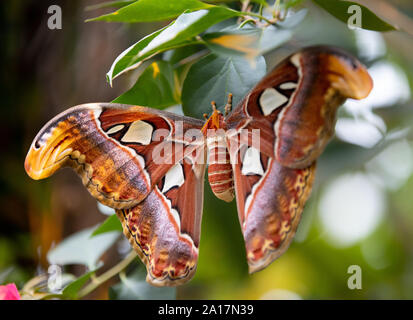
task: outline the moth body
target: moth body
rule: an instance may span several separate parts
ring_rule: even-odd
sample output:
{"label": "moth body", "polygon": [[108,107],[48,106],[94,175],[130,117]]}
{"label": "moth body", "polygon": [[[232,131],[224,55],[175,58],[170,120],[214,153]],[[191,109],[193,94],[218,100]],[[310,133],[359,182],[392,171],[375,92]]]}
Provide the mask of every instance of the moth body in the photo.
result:
{"label": "moth body", "polygon": [[207,139],[207,146],[209,155],[208,158],[208,177],[209,183],[213,192],[218,198],[227,202],[231,202],[234,197],[234,187],[232,167],[230,161],[230,157],[224,135],[219,133],[215,136]]}

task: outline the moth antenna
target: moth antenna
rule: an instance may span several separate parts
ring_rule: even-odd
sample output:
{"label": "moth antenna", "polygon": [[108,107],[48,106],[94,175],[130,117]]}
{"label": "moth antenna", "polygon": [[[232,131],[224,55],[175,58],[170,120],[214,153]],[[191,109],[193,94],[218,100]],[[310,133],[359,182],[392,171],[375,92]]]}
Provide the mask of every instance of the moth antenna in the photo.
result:
{"label": "moth antenna", "polygon": [[225,106],[225,116],[228,115],[232,108],[233,93],[229,93],[228,96],[227,104]]}
{"label": "moth antenna", "polygon": [[216,105],[215,101],[211,101],[211,105],[214,113],[217,109],[216,110]]}

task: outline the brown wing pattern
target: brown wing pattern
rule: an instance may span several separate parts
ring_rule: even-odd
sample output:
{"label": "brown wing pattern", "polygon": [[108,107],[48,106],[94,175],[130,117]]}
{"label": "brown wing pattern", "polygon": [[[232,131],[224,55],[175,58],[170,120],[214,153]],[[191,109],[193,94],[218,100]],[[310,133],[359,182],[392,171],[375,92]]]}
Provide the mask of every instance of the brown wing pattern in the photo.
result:
{"label": "brown wing pattern", "polygon": [[[147,281],[156,286],[174,286],[179,285],[191,279],[196,269],[198,254],[203,201],[203,193],[205,166],[205,161],[194,162],[195,158],[189,161],[186,159],[174,165],[165,176],[154,188],[145,200],[133,208],[118,210],[117,213],[123,225],[124,231],[129,240],[147,266]],[[205,149],[198,157],[203,157]]]}
{"label": "brown wing pattern", "polygon": [[[309,168],[297,169],[285,167],[280,164],[274,159],[259,153],[259,162],[255,162],[255,157],[250,157],[249,161],[245,155],[250,147],[244,144],[232,158],[235,160],[233,166],[238,213],[242,231],[245,242],[250,273],[261,270],[286,251],[294,236],[300,220],[302,211],[311,191],[315,173],[315,161]],[[245,167],[250,168],[245,171]]]}
{"label": "brown wing pattern", "polygon": [[297,168],[306,168],[317,159],[334,133],[337,108],[348,98],[361,99],[366,97],[372,89],[372,81],[366,69],[357,59],[337,48],[322,46],[306,48],[288,57],[259,82],[226,119],[226,125],[236,133],[242,129],[251,130],[258,127],[263,131],[260,150],[270,157],[274,156],[276,160],[285,166]]}
{"label": "brown wing pattern", "polygon": [[[304,49],[288,57],[271,71],[241,102],[226,119],[227,131],[227,142],[233,166],[238,213],[245,241],[250,272],[262,269],[283,253],[288,247],[296,231],[304,205],[311,191],[315,170],[315,162],[334,133],[337,108],[348,98],[362,99],[367,96],[372,88],[372,81],[366,69],[359,61],[337,48],[319,46]],[[254,130],[259,130],[259,144],[254,143]]]}
{"label": "brown wing pattern", "polygon": [[[130,207],[140,202],[148,195],[152,188],[166,173],[174,164],[182,159],[185,152],[197,147],[183,140],[176,131],[177,122],[185,124],[183,130],[190,128],[199,129],[204,122],[198,120],[137,106],[127,106],[116,104],[101,104],[95,103],[71,108],[56,117],[43,127],[35,139],[26,158],[25,167],[28,174],[34,179],[40,179],[48,177],[61,167],[68,166],[72,167],[78,172],[89,192],[101,202],[109,206],[117,209]],[[163,155],[162,152],[156,152],[155,148],[170,150]],[[174,152],[180,147],[183,152]]]}
{"label": "brown wing pattern", "polygon": [[101,202],[116,209],[123,226],[125,234],[148,268],[148,281],[157,286],[179,284],[189,280],[195,271],[197,262],[202,212],[203,186],[205,166],[205,145],[201,131],[202,121],[142,107],[113,104],[89,104],[72,108],[59,115],[44,126],[35,139],[26,158],[25,167],[28,174],[35,179],[46,178],[62,167],[67,166],[73,167],[79,174],[90,193]]}

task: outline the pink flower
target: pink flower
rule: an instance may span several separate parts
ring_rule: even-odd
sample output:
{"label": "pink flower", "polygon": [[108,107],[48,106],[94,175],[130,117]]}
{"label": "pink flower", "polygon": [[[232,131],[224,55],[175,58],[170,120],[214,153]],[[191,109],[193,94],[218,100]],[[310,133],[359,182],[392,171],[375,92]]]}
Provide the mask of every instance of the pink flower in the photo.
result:
{"label": "pink flower", "polygon": [[12,284],[9,284],[0,286],[0,300],[20,300],[21,298],[16,286],[13,282]]}

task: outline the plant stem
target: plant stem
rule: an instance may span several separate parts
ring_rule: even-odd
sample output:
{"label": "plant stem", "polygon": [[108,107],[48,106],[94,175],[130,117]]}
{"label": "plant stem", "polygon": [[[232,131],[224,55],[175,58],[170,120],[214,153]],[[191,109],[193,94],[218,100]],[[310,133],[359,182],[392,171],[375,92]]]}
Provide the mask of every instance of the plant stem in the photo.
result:
{"label": "plant stem", "polygon": [[249,23],[253,23],[255,26],[256,22],[254,19],[250,18],[245,20],[238,26],[238,29],[241,29],[245,24]]}
{"label": "plant stem", "polygon": [[275,25],[275,21],[273,21],[257,13],[249,12],[240,12],[241,15],[247,16],[251,16],[256,17],[262,20],[263,20],[269,24],[273,25],[274,23]]}
{"label": "plant stem", "polygon": [[273,18],[278,18],[279,14],[280,2],[280,0],[276,0],[274,3],[273,10]]}
{"label": "plant stem", "polygon": [[116,265],[115,266],[96,278],[94,280],[81,290],[79,292],[78,297],[79,299],[87,295],[96,289],[100,285],[119,273],[123,270],[136,258],[137,254],[133,251],[131,251],[126,258],[121,261]]}

